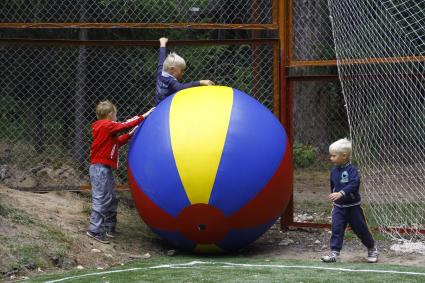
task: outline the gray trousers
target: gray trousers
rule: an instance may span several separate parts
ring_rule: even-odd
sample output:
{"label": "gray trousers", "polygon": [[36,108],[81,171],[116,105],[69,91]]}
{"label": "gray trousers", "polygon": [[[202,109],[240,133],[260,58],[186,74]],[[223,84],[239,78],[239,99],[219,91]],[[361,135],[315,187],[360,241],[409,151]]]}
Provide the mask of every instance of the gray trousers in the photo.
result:
{"label": "gray trousers", "polygon": [[92,210],[90,218],[90,222],[89,231],[95,234],[102,233],[109,231],[115,231],[117,220],[117,205],[118,203],[115,188],[115,183],[111,167],[100,164],[92,164],[89,169],[92,195]]}

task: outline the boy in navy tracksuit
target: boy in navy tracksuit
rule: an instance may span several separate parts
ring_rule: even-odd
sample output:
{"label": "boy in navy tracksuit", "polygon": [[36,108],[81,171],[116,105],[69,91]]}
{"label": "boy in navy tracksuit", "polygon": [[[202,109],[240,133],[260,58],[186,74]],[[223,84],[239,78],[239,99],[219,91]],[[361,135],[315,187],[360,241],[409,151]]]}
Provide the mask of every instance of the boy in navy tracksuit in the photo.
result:
{"label": "boy in navy tracksuit", "polygon": [[156,91],[156,95],[155,99],[157,104],[167,97],[183,89],[198,86],[204,86],[213,85],[214,83],[209,80],[205,80],[195,81],[183,84],[178,81],[182,79],[186,65],[186,63],[184,59],[175,53],[170,53],[167,57],[166,43],[167,45],[168,39],[166,38],[160,38],[160,47],[159,62],[157,70]]}
{"label": "boy in navy tracksuit", "polygon": [[353,231],[361,241],[368,249],[367,261],[374,264],[378,259],[378,252],[375,246],[374,240],[368,228],[361,206],[361,200],[359,192],[360,178],[357,168],[350,163],[352,147],[351,142],[347,139],[341,139],[330,145],[329,149],[331,162],[335,165],[330,174],[330,182],[331,194],[327,197],[333,201],[332,220],[332,235],[330,241],[331,252],[320,259],[324,262],[334,262],[338,261],[343,242],[345,229],[348,223]]}

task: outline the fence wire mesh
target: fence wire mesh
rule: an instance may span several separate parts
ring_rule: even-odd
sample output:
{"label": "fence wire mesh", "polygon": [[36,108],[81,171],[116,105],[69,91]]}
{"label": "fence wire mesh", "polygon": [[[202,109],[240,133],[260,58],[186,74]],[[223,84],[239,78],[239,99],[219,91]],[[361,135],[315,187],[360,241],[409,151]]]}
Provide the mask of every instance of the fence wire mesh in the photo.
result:
{"label": "fence wire mesh", "polygon": [[348,107],[355,156],[357,157],[367,198],[371,201],[371,210],[381,230],[397,240],[425,241],[425,147],[423,142],[425,135],[425,17],[425,1],[391,1],[365,1],[339,0],[330,1],[337,54],[339,62],[339,73]]}
{"label": "fence wire mesh", "polygon": [[294,82],[293,92],[294,102],[294,142],[312,146],[318,154],[328,156],[328,146],[337,139],[349,136],[349,128],[346,110],[344,106],[344,99],[339,81],[332,81],[328,82],[318,81],[312,81],[302,82]]}
{"label": "fence wire mesh", "polygon": [[[107,99],[118,105],[118,120],[124,120],[136,114],[140,114],[154,106],[155,84],[155,72],[158,59],[158,48],[135,46],[126,47],[62,46],[29,47],[17,44],[4,46],[0,44],[0,60],[2,64],[0,71],[0,180],[13,187],[73,186],[88,183],[85,177],[88,165],[91,137],[90,125],[95,119],[94,109],[97,102]],[[250,45],[182,46],[169,49],[186,58],[187,64],[184,81],[210,79],[221,85],[227,85],[241,90],[252,95],[273,111],[274,103],[273,61],[274,53],[273,44]],[[127,182],[125,166],[121,166],[116,175],[121,183]],[[126,163],[125,150],[121,150],[121,165]]]}
{"label": "fence wire mesh", "polygon": [[318,0],[314,1],[302,0],[292,0],[292,15],[291,19],[292,23],[292,35],[291,42],[292,60],[335,60],[335,53],[332,32],[332,26],[329,16],[329,12],[327,0]]}
{"label": "fence wire mesh", "polygon": [[186,23],[190,22],[201,23],[233,23],[237,24],[260,23],[272,23],[273,0],[192,0],[186,1],[170,0],[92,0],[72,1],[68,0],[62,1],[57,0],[51,1],[44,0],[34,1],[2,0],[0,4],[0,22],[32,22],[36,23],[47,22],[61,23],[78,22],[123,22],[132,23],[136,22],[143,23]]}

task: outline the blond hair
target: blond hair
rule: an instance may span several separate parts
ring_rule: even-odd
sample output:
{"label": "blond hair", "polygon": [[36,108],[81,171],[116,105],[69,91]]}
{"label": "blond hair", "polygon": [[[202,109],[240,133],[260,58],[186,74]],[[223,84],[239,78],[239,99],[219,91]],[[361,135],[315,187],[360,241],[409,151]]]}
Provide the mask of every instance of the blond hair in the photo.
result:
{"label": "blond hair", "polygon": [[96,116],[98,120],[105,119],[109,114],[117,111],[117,110],[116,106],[112,103],[110,101],[106,100],[106,101],[99,102],[96,107]]}
{"label": "blond hair", "polygon": [[352,149],[352,145],[351,141],[346,138],[344,138],[336,141],[329,146],[329,151],[330,153],[341,154],[346,154],[349,159],[351,157]]}
{"label": "blond hair", "polygon": [[184,59],[180,56],[173,52],[166,57],[166,58],[163,64],[163,67],[165,72],[169,72],[171,69],[172,68],[180,68],[184,69],[186,67],[186,63]]}

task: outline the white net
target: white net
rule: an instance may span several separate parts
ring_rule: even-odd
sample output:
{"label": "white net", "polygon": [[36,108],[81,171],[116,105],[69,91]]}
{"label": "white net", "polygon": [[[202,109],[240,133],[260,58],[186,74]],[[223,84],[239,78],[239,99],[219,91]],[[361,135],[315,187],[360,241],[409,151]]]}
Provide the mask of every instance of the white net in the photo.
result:
{"label": "white net", "polygon": [[333,28],[339,74],[346,103],[354,149],[354,157],[358,164],[361,172],[364,190],[374,216],[381,230],[398,239],[425,241],[425,62],[425,0],[371,0],[367,1],[349,0],[328,0]]}

